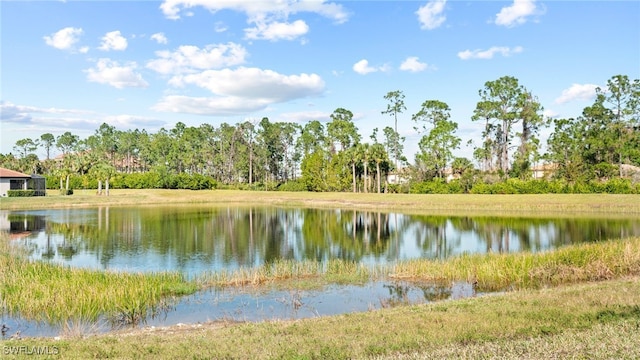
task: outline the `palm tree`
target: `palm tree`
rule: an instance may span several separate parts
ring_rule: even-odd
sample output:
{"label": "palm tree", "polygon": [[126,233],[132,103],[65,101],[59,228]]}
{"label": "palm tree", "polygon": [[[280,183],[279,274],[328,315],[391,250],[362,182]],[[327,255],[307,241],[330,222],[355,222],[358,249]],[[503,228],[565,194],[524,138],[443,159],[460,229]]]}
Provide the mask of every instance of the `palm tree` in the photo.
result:
{"label": "palm tree", "polygon": [[385,162],[389,162],[388,154],[383,144],[379,143],[376,143],[371,146],[370,155],[372,159],[376,164],[376,168],[377,190],[379,194],[381,191],[381,164]]}
{"label": "palm tree", "polygon": [[97,194],[102,196],[102,180],[105,179],[105,195],[109,197],[109,182],[110,178],[115,172],[115,168],[111,165],[105,162],[100,162],[91,168],[90,172],[98,179],[98,189]]}
{"label": "palm tree", "polygon": [[363,187],[366,194],[368,191],[368,166],[370,159],[370,145],[367,143],[362,143],[357,145],[356,150],[358,158],[362,163],[364,168],[364,185]]}

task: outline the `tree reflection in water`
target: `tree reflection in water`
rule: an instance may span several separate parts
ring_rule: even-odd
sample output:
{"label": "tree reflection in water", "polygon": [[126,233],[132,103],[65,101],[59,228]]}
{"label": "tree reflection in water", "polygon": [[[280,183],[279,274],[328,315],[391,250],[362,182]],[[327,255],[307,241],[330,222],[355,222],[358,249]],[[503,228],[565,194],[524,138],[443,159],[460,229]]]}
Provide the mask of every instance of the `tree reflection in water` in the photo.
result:
{"label": "tree reflection in water", "polygon": [[338,210],[264,207],[213,207],[191,206],[156,207],[138,207],[46,210],[18,212],[0,211],[0,230],[20,235],[20,241],[34,257],[76,266],[143,271],[181,271],[191,275],[206,271],[232,270],[242,267],[254,267],[280,259],[324,261],[338,259],[371,265],[392,263],[401,260],[415,258],[444,259],[464,253],[539,251],[576,243],[640,235],[640,218],[605,219],[599,218],[527,218],[523,217],[407,215],[380,211]]}

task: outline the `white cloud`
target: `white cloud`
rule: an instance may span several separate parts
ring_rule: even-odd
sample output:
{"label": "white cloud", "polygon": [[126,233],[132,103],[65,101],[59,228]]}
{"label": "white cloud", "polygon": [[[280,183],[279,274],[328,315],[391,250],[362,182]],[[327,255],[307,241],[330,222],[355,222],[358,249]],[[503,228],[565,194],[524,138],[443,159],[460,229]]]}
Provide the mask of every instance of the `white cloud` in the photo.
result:
{"label": "white cloud", "polygon": [[217,95],[228,96],[250,99],[262,99],[270,103],[279,102],[321,94],[324,89],[324,82],[321,77],[315,74],[285,75],[269,70],[241,67],[237,69],[209,70],[196,74],[174,76],[169,83],[175,86],[194,85],[208,90]]}
{"label": "white cloud", "polygon": [[385,72],[390,70],[390,68],[387,64],[377,67],[375,67],[369,66],[368,60],[364,59],[362,59],[353,65],[352,69],[357,73],[364,75],[374,72]]}
{"label": "white cloud", "polygon": [[122,36],[120,31],[113,31],[105,34],[102,38],[102,43],[99,49],[105,51],[115,50],[122,51],[126,49],[128,45],[127,39]]}
{"label": "white cloud", "polygon": [[214,31],[217,33],[221,33],[227,31],[228,28],[227,27],[224,23],[220,22],[216,22],[215,24]]}
{"label": "white cloud", "polygon": [[160,51],[156,52],[157,59],[148,62],[146,67],[162,74],[173,74],[188,73],[200,70],[214,69],[223,67],[243,64],[247,55],[247,51],[243,46],[233,43],[209,45],[202,49],[196,46],[187,45],[181,46],[176,50],[172,52],[168,51]]}
{"label": "white cloud", "polygon": [[44,108],[31,106],[17,105],[10,102],[0,101],[0,119],[4,122],[12,122],[17,123],[32,122],[32,114],[55,114],[78,115],[84,115],[89,114],[92,112],[72,109],[48,108]]}
{"label": "white cloud", "polygon": [[212,12],[216,12],[226,9],[246,13],[249,17],[251,22],[258,18],[271,17],[285,19],[291,14],[306,12],[316,13],[334,20],[339,23],[343,23],[348,19],[348,15],[343,9],[341,5],[333,3],[328,3],[323,0],[300,0],[266,1],[226,0],[166,0],[159,6],[167,18],[174,19],[179,19],[181,10],[200,6],[205,8]]}
{"label": "white cloud", "polygon": [[164,33],[160,32],[161,33],[156,33],[152,34],[150,38],[153,40],[154,40],[159,44],[167,44],[168,42],[168,40]]}
{"label": "white cloud", "polygon": [[192,97],[177,95],[170,95],[162,98],[157,104],[152,107],[152,110],[162,112],[185,113],[191,114],[220,116],[245,114],[257,111],[263,110],[271,103],[261,99],[253,99],[249,100],[241,97]]}
{"label": "white cloud", "polygon": [[551,109],[545,109],[543,112],[543,117],[546,118],[555,118],[559,116],[559,113]]}
{"label": "white cloud", "polygon": [[270,22],[272,23],[257,22],[256,27],[245,29],[246,38],[254,40],[265,40],[276,41],[281,39],[288,40],[292,40],[307,33],[309,29],[308,25],[303,20],[297,20],[293,23],[281,22]]}
{"label": "white cloud", "polygon": [[163,98],[152,108],[157,111],[213,115],[245,114],[266,109],[269,105],[306,97],[320,95],[324,90],[324,81],[316,74],[285,75],[269,70],[241,67],[237,69],[209,70],[200,73],[174,76],[169,82],[173,86],[180,87],[188,85],[193,85],[210,91],[214,95],[210,97],[193,97],[178,95],[170,95]]}
{"label": "white cloud", "polygon": [[496,53],[506,57],[510,56],[514,54],[520,53],[524,50],[521,46],[517,46],[513,48],[505,47],[499,47],[495,46],[485,50],[478,49],[474,50],[466,50],[462,51],[457,54],[459,58],[463,60],[474,59],[492,59]]}
{"label": "white cloud", "polygon": [[73,109],[51,108],[47,108],[32,106],[18,105],[8,102],[0,101],[0,119],[4,123],[15,123],[25,128],[29,127],[42,132],[46,130],[53,133],[62,132],[68,129],[93,131],[96,127],[105,122],[119,127],[123,129],[140,128],[151,129],[149,128],[164,126],[163,122],[157,119],[141,116],[124,114],[118,115],[107,115],[85,110]]}
{"label": "white cloud", "polygon": [[54,33],[49,36],[44,36],[43,38],[48,45],[61,50],[68,50],[73,49],[73,45],[79,41],[79,37],[83,34],[83,30],[80,28],[66,27]]}
{"label": "white cloud", "polygon": [[520,25],[526,23],[528,17],[542,13],[542,11],[538,9],[535,3],[536,0],[514,0],[513,5],[502,8],[500,12],[496,15],[495,24],[508,27],[512,27],[516,25]]}
{"label": "white cloud", "polygon": [[159,127],[165,124],[163,122],[154,118],[143,116],[134,115],[126,114],[122,114],[118,115],[106,115],[100,118],[109,124],[122,129],[142,128],[147,129],[154,127]]}
{"label": "white cloud", "polygon": [[442,14],[445,8],[446,0],[433,0],[422,6],[416,11],[422,29],[432,30],[442,25],[445,21],[446,17]]}
{"label": "white cloud", "polygon": [[426,70],[428,68],[432,68],[434,67],[429,67],[427,63],[423,63],[419,62],[418,57],[408,57],[408,58],[404,60],[402,64],[400,66],[400,70],[414,72],[418,72]]}
{"label": "white cloud", "polygon": [[595,98],[596,94],[596,88],[598,88],[598,85],[590,84],[572,84],[572,86],[567,89],[563,90],[561,96],[556,99],[555,103],[559,104],[563,104],[571,101],[578,100],[591,100]]}
{"label": "white cloud", "polygon": [[116,61],[103,58],[104,59],[99,59],[95,67],[85,70],[87,74],[87,80],[91,82],[95,82],[112,86],[119,89],[127,87],[140,87],[144,88],[148,86],[148,83],[144,80],[140,74],[135,72],[137,64],[133,62],[121,65]]}

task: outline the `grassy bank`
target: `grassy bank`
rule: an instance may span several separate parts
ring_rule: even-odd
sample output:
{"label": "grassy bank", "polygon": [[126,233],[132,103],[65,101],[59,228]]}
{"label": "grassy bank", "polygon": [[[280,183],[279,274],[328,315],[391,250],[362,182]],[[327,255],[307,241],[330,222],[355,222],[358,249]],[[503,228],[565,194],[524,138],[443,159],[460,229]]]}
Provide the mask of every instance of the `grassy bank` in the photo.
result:
{"label": "grassy bank", "polygon": [[486,214],[491,213],[514,215],[514,213],[533,215],[551,213],[561,216],[578,216],[582,214],[600,215],[623,214],[631,215],[640,213],[640,195],[580,194],[506,195],[452,195],[434,194],[430,195],[406,194],[318,193],[300,192],[267,192],[224,190],[202,191],[176,190],[155,190],[112,190],[111,196],[97,196],[93,190],[79,190],[70,196],[52,195],[44,197],[20,198],[1,198],[0,203],[0,210],[38,209],[45,208],[145,205],[205,204],[214,206],[243,205],[262,205],[295,206],[329,208],[351,208],[414,213]]}
{"label": "grassy bank", "polygon": [[124,323],[135,323],[154,311],[162,308],[169,297],[196,292],[196,285],[187,281],[178,273],[131,274],[127,273],[76,269],[35,261],[29,261],[9,249],[6,236],[0,237],[0,304],[8,314],[19,314],[27,319],[57,324],[63,323],[70,324],[95,322],[102,315],[114,321]]}
{"label": "grassy bank", "polygon": [[55,358],[64,359],[92,358],[139,359],[234,358],[240,359],[295,358],[300,359],[389,358],[475,358],[490,357],[513,358],[635,358],[640,355],[640,344],[636,341],[640,318],[640,277],[582,284],[540,290],[512,292],[504,295],[378,310],[369,312],[295,321],[278,321],[240,324],[222,323],[155,329],[90,337],[82,339],[31,339],[3,342],[5,348],[46,346],[57,351]]}

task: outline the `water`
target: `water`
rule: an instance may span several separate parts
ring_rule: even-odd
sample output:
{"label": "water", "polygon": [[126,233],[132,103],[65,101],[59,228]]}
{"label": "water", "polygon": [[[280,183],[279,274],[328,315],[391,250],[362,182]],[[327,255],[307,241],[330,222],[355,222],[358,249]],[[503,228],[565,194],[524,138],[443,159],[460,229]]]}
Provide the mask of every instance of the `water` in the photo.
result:
{"label": "water", "polygon": [[232,270],[241,267],[254,267],[278,259],[326,261],[337,258],[371,265],[391,263],[401,260],[418,258],[443,259],[465,253],[543,251],[571,244],[640,235],[640,219],[560,218],[454,217],[444,216],[410,215],[370,211],[233,207],[223,208],[178,206],[174,207],[136,207],[0,212],[0,230],[9,231],[15,243],[27,249],[31,258],[78,267],[130,271],[178,271],[190,276],[207,271]]}
{"label": "water", "polygon": [[84,334],[101,333],[126,328],[155,327],[216,322],[237,322],[310,318],[348,313],[369,311],[401,305],[420,304],[449,299],[458,299],[484,295],[476,292],[472,284],[460,282],[445,287],[426,283],[422,284],[399,281],[377,281],[361,285],[333,285],[315,290],[239,289],[207,290],[173,300],[166,308],[134,325],[124,325],[105,318],[90,324],[71,324],[53,325],[28,321],[14,317],[0,317],[0,321],[6,328],[1,338],[9,338],[13,336],[47,336],[51,337],[66,334]]}
{"label": "water", "polygon": [[[443,259],[465,253],[543,251],[571,244],[640,235],[640,218],[534,218],[483,216],[479,217],[420,215],[410,215],[377,211],[301,209],[266,207],[213,207],[191,206],[157,207],[142,206],[24,211],[0,211],[0,230],[8,233],[13,244],[25,248],[32,259],[92,269],[128,271],[178,271],[192,277],[207,271],[232,270],[241,267],[254,267],[278,259],[327,261],[334,258],[374,265],[418,258]],[[476,296],[472,285],[460,283],[443,288],[427,284],[413,284],[386,281],[362,285],[332,286],[319,290],[271,290],[260,293],[229,289],[222,291],[204,291],[175,300],[168,308],[137,326],[158,326],[215,321],[253,321],[273,319],[294,319],[368,310],[408,303],[422,303],[443,299]],[[4,338],[19,333],[23,336],[54,336],[66,331],[101,332],[113,330],[118,325],[104,319],[97,324],[58,324],[38,324],[2,314],[0,318]]]}

